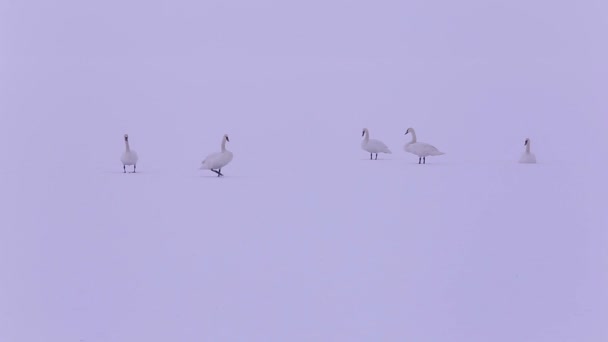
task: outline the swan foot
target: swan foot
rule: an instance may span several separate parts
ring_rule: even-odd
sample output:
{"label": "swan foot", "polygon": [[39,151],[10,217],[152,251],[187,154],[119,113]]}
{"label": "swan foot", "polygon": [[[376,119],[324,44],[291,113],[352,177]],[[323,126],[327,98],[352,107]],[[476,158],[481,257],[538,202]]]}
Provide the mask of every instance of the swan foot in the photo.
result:
{"label": "swan foot", "polygon": [[210,170],[218,175],[218,177],[223,176],[225,176],[221,173],[221,169],[216,170],[212,169],[210,169]]}

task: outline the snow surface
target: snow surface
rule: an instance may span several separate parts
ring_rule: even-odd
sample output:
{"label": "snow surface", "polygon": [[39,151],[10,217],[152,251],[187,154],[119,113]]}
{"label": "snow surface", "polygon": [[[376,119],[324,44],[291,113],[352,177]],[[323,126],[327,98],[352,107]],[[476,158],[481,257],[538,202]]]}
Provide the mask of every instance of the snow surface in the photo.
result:
{"label": "snow surface", "polygon": [[[572,3],[514,1],[490,7],[484,0],[345,3],[341,1],[276,2],[272,1],[83,2],[65,1],[0,2],[0,259],[0,342],[247,341],[608,341],[608,244],[606,125],[608,76],[606,2],[583,1]],[[217,149],[220,137],[229,133],[234,160],[222,170],[224,178],[198,168],[206,153]],[[403,132],[415,126],[419,140],[432,142],[447,154],[423,164],[400,148],[411,139]],[[360,147],[362,127],[367,127],[396,153],[372,161]],[[139,156],[137,174],[123,174],[120,160],[125,132]],[[526,136],[534,140],[535,165],[517,164]]]}

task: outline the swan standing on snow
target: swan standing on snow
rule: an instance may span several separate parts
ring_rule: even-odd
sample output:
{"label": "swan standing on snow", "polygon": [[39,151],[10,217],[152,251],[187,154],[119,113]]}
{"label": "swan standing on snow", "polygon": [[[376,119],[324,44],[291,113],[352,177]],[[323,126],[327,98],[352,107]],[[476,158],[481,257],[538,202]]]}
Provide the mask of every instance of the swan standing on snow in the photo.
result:
{"label": "swan standing on snow", "polygon": [[202,161],[202,165],[199,169],[207,169],[212,171],[219,176],[217,177],[224,176],[221,172],[222,167],[226,166],[233,158],[233,153],[225,148],[226,142],[229,142],[229,138],[227,134],[225,134],[222,139],[221,148],[220,152],[213,153],[209,155]]}
{"label": "swan standing on snow", "polygon": [[413,128],[408,128],[404,135],[406,135],[410,132],[412,136],[412,140],[404,146],[404,150],[415,155],[419,156],[419,164],[424,163],[425,165],[425,160],[426,156],[434,156],[443,155],[444,153],[439,151],[437,148],[427,143],[417,142],[416,134]]}
{"label": "swan standing on snow", "polygon": [[138,156],[136,152],[130,149],[129,141],[128,138],[128,134],[124,134],[125,147],[125,151],[122,155],[121,157],[121,161],[123,164],[123,170],[125,174],[126,172],[126,165],[133,165],[133,173],[137,172],[136,171],[136,164],[138,160]]}
{"label": "swan standing on snow", "polygon": [[536,158],[534,154],[530,152],[530,150],[531,142],[529,138],[526,138],[525,141],[524,145],[526,148],[525,152],[522,155],[519,161],[519,163],[536,163]]}
{"label": "swan standing on snow", "polygon": [[386,153],[390,154],[392,153],[386,145],[382,142],[376,139],[369,139],[369,132],[367,128],[364,128],[362,134],[364,138],[361,144],[361,148],[366,151],[370,153],[370,160],[372,160],[372,156],[374,153],[376,154],[375,158],[377,161],[378,153]]}

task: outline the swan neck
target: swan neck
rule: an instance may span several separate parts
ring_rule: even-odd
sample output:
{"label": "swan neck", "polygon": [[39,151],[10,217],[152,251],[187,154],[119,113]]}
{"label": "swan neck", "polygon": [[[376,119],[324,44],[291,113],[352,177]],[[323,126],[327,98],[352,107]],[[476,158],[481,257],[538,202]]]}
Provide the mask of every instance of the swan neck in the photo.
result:
{"label": "swan neck", "polygon": [[221,151],[224,152],[226,151],[226,140],[227,139],[223,138],[221,146]]}
{"label": "swan neck", "polygon": [[531,147],[530,148],[531,143],[529,141],[526,146],[526,153],[530,153]]}
{"label": "swan neck", "polygon": [[416,143],[417,141],[417,139],[415,131],[411,130],[410,133],[412,136],[411,143]]}
{"label": "swan neck", "polygon": [[125,140],[125,145],[127,153],[128,152],[130,151],[130,146],[128,140]]}
{"label": "swan neck", "polygon": [[367,142],[369,141],[369,133],[366,129],[364,136],[364,141]]}

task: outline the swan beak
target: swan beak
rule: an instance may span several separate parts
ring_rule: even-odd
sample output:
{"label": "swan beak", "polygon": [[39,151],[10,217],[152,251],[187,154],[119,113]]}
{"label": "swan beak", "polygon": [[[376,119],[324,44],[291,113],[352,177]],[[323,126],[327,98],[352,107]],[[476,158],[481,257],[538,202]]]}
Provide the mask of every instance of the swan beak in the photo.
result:
{"label": "swan beak", "polygon": [[365,131],[362,132],[362,138],[365,134]]}
{"label": "swan beak", "polygon": [[226,137],[226,141],[230,142],[229,137]]}

